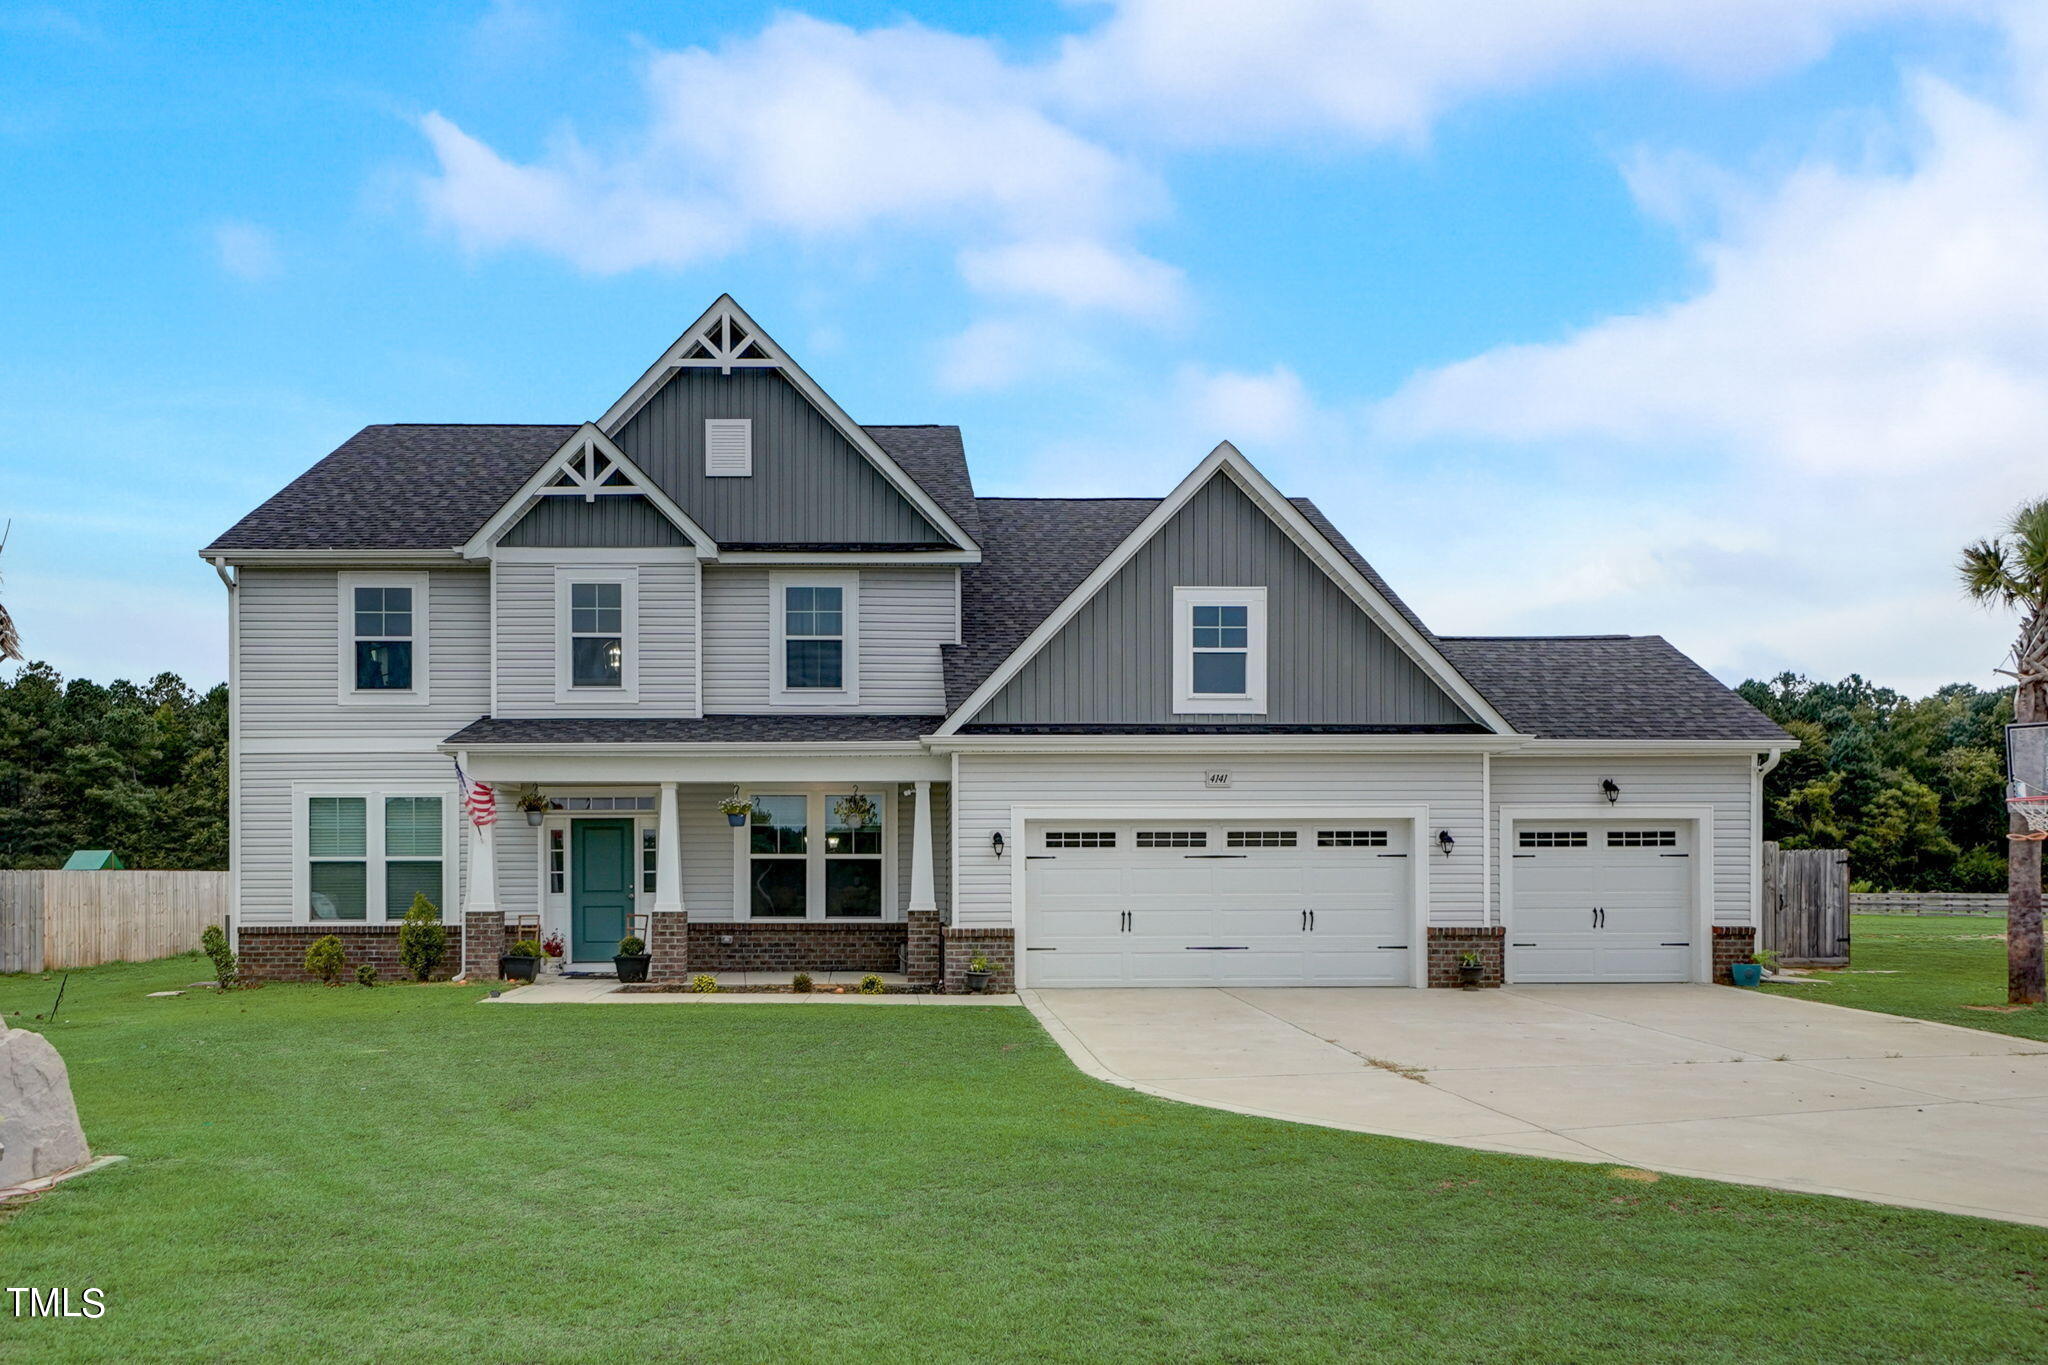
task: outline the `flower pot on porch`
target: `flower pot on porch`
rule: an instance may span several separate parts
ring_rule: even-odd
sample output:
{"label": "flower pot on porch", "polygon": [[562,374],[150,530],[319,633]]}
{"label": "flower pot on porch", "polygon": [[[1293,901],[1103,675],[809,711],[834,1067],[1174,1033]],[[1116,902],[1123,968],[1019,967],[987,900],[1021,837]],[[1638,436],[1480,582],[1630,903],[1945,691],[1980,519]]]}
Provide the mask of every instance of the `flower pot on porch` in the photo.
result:
{"label": "flower pot on porch", "polygon": [[530,982],[534,980],[540,961],[538,957],[523,955],[504,955],[499,958],[499,972],[501,978],[510,981]]}
{"label": "flower pot on porch", "polygon": [[968,972],[964,974],[969,993],[986,993],[988,986],[993,974],[989,972]]}
{"label": "flower pot on porch", "polygon": [[1761,984],[1763,969],[1761,964],[1753,962],[1738,962],[1730,964],[1731,983],[1738,987],[1755,987]]}
{"label": "flower pot on porch", "polygon": [[1483,964],[1459,964],[1459,979],[1461,988],[1467,990],[1480,990],[1483,970]]}
{"label": "flower pot on porch", "polygon": [[532,827],[539,827],[543,823],[545,812],[537,809],[532,809],[524,812],[527,824]]}
{"label": "flower pot on porch", "polygon": [[648,979],[651,960],[651,954],[643,954],[633,955],[616,955],[612,958],[619,983],[645,983]]}

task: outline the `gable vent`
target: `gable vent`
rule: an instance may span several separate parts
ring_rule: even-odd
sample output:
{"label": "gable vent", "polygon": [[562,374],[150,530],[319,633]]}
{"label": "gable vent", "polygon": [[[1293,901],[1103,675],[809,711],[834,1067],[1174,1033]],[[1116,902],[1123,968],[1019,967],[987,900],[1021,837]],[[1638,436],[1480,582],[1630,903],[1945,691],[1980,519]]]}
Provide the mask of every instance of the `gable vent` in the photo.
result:
{"label": "gable vent", "polygon": [[749,477],[752,471],[751,419],[739,418],[719,419],[705,419],[705,476],[710,477]]}

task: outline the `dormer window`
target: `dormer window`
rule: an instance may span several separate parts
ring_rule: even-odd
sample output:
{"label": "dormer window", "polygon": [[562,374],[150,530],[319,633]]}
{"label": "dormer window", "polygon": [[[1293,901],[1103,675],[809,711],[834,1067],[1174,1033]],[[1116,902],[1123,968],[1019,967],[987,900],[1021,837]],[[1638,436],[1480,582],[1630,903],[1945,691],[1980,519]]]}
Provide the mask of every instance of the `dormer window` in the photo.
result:
{"label": "dormer window", "polygon": [[777,705],[847,706],[858,702],[858,575],[849,574],[789,574],[771,574],[772,621],[771,626],[771,698]]}
{"label": "dormer window", "polygon": [[1174,711],[1178,714],[1264,714],[1267,710],[1266,588],[1260,587],[1175,587],[1174,592]]}

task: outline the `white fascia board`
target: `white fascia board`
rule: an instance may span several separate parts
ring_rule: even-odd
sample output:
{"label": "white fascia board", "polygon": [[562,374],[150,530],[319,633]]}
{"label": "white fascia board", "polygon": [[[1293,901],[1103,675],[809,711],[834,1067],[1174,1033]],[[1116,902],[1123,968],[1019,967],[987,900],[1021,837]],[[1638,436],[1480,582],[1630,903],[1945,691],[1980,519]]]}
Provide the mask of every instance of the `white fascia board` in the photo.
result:
{"label": "white fascia board", "polygon": [[640,470],[607,433],[591,423],[580,426],[513,496],[461,547],[460,553],[467,558],[485,558],[491,555],[496,540],[539,499],[543,490],[574,454],[578,453],[589,443],[624,472],[630,484],[693,542],[700,557],[716,553],[716,541]]}
{"label": "white fascia board", "polygon": [[1278,754],[1324,753],[1389,754],[1507,754],[1520,752],[1526,741],[1522,736],[1477,735],[1207,734],[1183,735],[934,735],[923,741],[933,753],[1041,754],[1140,753],[1205,754],[1209,753]]}
{"label": "white fascia board", "polygon": [[958,550],[923,552],[873,552],[806,550],[786,551],[738,551],[722,549],[708,560],[723,565],[801,566],[955,566],[981,563],[982,555],[979,550]]}
{"label": "white fascia board", "polygon": [[1219,471],[1227,472],[1241,490],[1272,517],[1397,643],[1427,674],[1498,735],[1515,735],[1514,728],[1462,676],[1336,549],[1230,442],[1221,442],[1003,662],[936,732],[939,737],[952,735],[982,709]]}
{"label": "white fascia board", "polygon": [[1799,747],[1799,741],[1787,735],[1784,739],[1550,739],[1533,737],[1518,751],[1525,756],[1661,756],[1759,754],[1775,751],[1788,752]]}
{"label": "white fascia board", "polygon": [[384,550],[338,549],[252,549],[200,552],[200,557],[211,565],[261,564],[327,566],[354,564],[373,564],[381,567],[438,566],[461,560],[464,554],[460,548]]}
{"label": "white fascia board", "polygon": [[771,358],[767,362],[732,362],[735,368],[777,368],[878,471],[940,531],[962,548],[979,553],[979,546],[793,359],[727,294],[722,294],[599,419],[597,425],[606,434],[615,434],[671,375],[681,368],[682,357],[697,333],[719,313],[739,320],[754,343]]}
{"label": "white fascia board", "polygon": [[873,783],[946,780],[950,772],[948,759],[922,752],[914,742],[906,746],[805,746],[782,751],[759,745],[492,745],[469,749],[466,769],[482,781],[556,784],[651,784],[670,781],[725,787],[735,783],[856,781]]}

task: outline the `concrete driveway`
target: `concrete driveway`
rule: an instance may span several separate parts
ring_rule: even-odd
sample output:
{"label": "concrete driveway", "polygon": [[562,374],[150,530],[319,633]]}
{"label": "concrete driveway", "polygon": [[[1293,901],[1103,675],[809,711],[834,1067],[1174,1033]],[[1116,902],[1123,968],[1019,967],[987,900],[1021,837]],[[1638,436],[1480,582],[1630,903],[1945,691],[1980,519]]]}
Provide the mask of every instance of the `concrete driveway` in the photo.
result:
{"label": "concrete driveway", "polygon": [[1083,1071],[1149,1093],[1215,1108],[1456,1145],[1598,1162],[2048,1225],[2048,1045],[1971,1030],[1709,985],[1520,986],[1477,993],[1388,989],[1027,990],[1025,1000]]}

